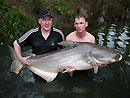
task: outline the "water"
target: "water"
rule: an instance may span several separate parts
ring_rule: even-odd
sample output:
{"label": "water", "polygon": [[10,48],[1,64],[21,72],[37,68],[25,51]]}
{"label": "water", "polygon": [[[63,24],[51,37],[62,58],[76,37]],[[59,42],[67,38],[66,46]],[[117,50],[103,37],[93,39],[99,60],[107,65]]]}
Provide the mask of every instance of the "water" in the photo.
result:
{"label": "water", "polygon": [[96,38],[96,44],[98,44],[109,47],[119,50],[122,54],[123,55],[123,59],[119,62],[111,64],[110,65],[106,67],[100,68],[98,74],[93,74],[92,70],[88,71],[78,71],[74,72],[73,78],[67,75],[59,75],[53,82],[47,83],[44,80],[28,71],[27,67],[23,69],[20,75],[17,75],[9,71],[9,68],[12,61],[8,48],[5,44],[1,43],[0,48],[0,98],[130,98],[130,44],[129,46],[130,40],[130,25],[129,23],[125,23],[121,25],[119,24],[113,24],[107,25],[98,30],[98,33],[94,35]]}

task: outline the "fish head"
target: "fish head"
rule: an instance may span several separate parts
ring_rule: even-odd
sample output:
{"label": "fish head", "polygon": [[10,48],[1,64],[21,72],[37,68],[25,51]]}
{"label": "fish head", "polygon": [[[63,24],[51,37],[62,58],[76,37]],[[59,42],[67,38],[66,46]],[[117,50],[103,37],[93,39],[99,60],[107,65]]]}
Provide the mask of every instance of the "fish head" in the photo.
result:
{"label": "fish head", "polygon": [[108,62],[112,63],[114,62],[118,62],[122,59],[122,55],[120,54],[118,55],[117,55]]}
{"label": "fish head", "polygon": [[108,57],[98,58],[96,59],[102,63],[100,64],[110,64],[115,62],[119,62],[122,58],[122,55],[120,54],[118,55],[117,55],[113,57]]}
{"label": "fish head", "polygon": [[122,58],[122,56],[119,52],[115,53],[109,53],[111,52],[107,53],[107,51],[105,54],[101,53],[100,53],[93,52],[89,53],[89,56],[94,58],[98,61],[102,63],[100,64],[110,64],[115,62],[119,62]]}

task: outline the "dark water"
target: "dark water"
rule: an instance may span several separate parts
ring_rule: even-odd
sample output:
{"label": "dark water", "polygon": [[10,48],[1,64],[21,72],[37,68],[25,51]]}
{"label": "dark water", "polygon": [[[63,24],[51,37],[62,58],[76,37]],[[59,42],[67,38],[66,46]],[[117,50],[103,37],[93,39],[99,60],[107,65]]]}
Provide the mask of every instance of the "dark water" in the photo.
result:
{"label": "dark water", "polygon": [[73,77],[72,77],[65,75],[59,75],[53,82],[47,83],[42,79],[34,75],[25,68],[22,70],[20,75],[17,75],[13,73],[9,72],[10,65],[12,61],[7,46],[1,43],[0,48],[0,98],[130,98],[130,44],[129,46],[130,40],[130,24],[128,23],[122,23],[121,25],[119,24],[112,24],[102,27],[95,36],[96,38],[96,44],[98,44],[113,48],[118,50],[122,53],[123,57],[123,58],[120,62],[111,64],[110,65],[106,67],[100,68],[98,74],[93,74],[92,70],[88,71],[75,71]]}

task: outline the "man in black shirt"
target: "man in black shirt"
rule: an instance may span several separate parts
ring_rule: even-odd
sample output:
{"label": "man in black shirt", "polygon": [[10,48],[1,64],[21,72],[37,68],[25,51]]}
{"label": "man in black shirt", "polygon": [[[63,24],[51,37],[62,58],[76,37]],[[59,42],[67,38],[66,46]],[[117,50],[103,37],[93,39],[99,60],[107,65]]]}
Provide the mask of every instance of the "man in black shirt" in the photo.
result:
{"label": "man in black shirt", "polygon": [[50,12],[45,10],[41,12],[38,19],[38,23],[40,24],[40,27],[33,29],[32,29],[28,31],[22,36],[18,39],[13,42],[15,43],[13,43],[16,54],[18,58],[23,65],[28,65],[28,66],[30,65],[27,60],[27,59],[31,57],[30,56],[24,57],[22,57],[21,52],[21,48],[27,46],[32,46],[32,53],[37,54],[35,55],[39,55],[50,52],[54,50],[58,49],[58,47],[57,43],[58,43],[64,40],[64,35],[62,31],[53,27],[52,26],[52,20],[53,18]]}

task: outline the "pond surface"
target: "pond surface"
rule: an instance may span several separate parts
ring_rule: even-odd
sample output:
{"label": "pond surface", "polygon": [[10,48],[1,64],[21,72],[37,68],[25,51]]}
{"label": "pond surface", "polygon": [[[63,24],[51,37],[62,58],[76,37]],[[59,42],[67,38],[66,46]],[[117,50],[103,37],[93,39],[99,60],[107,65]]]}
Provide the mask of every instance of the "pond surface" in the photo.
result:
{"label": "pond surface", "polygon": [[96,34],[94,35],[96,38],[96,44],[98,44],[116,49],[122,53],[123,57],[123,59],[119,62],[111,64],[106,67],[100,68],[98,72],[98,74],[94,74],[92,70],[88,71],[75,71],[73,77],[68,76],[67,74],[61,75],[58,76],[53,82],[47,83],[42,79],[28,71],[28,69],[24,68],[20,75],[16,75],[16,74],[10,72],[9,70],[12,60],[7,46],[1,43],[0,48],[0,98],[130,98],[130,44],[130,24],[128,23],[124,23],[120,24],[113,24],[107,25],[98,30]]}

